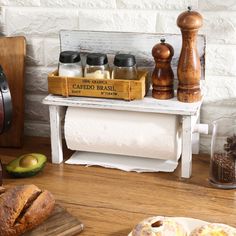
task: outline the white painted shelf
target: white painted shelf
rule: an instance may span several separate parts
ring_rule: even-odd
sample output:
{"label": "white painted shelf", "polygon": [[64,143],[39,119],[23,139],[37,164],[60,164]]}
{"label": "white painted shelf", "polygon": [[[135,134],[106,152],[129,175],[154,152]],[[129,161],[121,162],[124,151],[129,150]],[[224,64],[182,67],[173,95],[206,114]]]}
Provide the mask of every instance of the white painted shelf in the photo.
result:
{"label": "white painted shelf", "polygon": [[95,109],[106,109],[121,110],[137,112],[145,112],[149,113],[177,115],[182,116],[182,144],[181,177],[188,178],[191,176],[192,160],[192,147],[194,153],[197,154],[199,150],[199,133],[193,133],[195,125],[198,123],[199,119],[200,111],[202,100],[198,102],[189,104],[180,102],[175,98],[168,100],[159,100],[153,99],[150,95],[144,98],[143,100],[125,101],[110,99],[89,98],[83,97],[70,97],[66,98],[61,96],[49,95],[43,100],[43,103],[49,105],[50,117],[52,148],[52,159],[53,163],[61,163],[63,160],[62,139],[61,132],[62,108],[67,107],[79,107]]}
{"label": "white painted shelf", "polygon": [[174,97],[173,99],[165,100],[160,100],[154,99],[149,95],[142,100],[127,101],[110,99],[91,98],[83,97],[65,97],[53,95],[48,95],[43,101],[43,103],[49,105],[64,106],[81,107],[86,108],[107,109],[116,110],[133,111],[137,112],[158,113],[166,114],[183,115],[196,115],[201,107],[202,101],[194,103],[186,103],[180,102]]}

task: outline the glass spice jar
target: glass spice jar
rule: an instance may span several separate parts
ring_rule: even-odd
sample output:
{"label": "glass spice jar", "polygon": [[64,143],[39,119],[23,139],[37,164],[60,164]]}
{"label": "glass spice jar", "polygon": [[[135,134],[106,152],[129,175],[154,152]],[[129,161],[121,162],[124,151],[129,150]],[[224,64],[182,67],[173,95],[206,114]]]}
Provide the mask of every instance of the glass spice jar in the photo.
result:
{"label": "glass spice jar", "polygon": [[82,77],[83,75],[83,71],[81,63],[81,60],[79,52],[75,51],[63,51],[60,53],[59,62],[59,73],[58,71],[59,76],[74,77]]}
{"label": "glass spice jar", "polygon": [[214,186],[220,188],[229,189],[236,188],[236,117],[231,117],[227,118],[222,118],[217,120],[213,122],[213,129],[211,145],[211,151],[210,172],[210,183]]}
{"label": "glass spice jar", "polygon": [[98,53],[91,53],[87,55],[86,62],[85,71],[84,73],[85,77],[93,78],[98,79],[110,79],[110,73],[107,56],[106,54]]}
{"label": "glass spice jar", "polygon": [[136,64],[136,60],[134,56],[130,54],[117,54],[114,59],[114,67],[112,73],[112,79],[131,80],[136,80],[138,79],[137,72]]}

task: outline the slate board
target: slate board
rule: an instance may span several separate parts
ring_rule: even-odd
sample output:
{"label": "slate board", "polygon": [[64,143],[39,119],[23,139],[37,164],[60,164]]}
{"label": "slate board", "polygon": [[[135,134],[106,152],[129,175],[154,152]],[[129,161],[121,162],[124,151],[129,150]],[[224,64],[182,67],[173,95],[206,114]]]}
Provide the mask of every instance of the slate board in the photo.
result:
{"label": "slate board", "polygon": [[23,234],[23,236],[72,236],[77,235],[82,231],[84,226],[83,225],[77,218],[73,216],[69,213],[64,208],[57,204],[56,204],[53,212],[51,216],[42,224],[33,230],[27,233]]}

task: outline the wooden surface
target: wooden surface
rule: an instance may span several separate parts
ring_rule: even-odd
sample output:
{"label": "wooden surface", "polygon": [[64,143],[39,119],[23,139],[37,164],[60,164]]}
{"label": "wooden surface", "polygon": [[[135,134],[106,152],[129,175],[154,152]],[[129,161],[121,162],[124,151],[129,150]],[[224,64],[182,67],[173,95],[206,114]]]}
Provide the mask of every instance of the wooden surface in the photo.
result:
{"label": "wooden surface", "polygon": [[77,96],[107,98],[128,100],[129,101],[135,99],[144,99],[146,89],[145,88],[147,77],[148,72],[144,70],[138,72],[138,80],[122,80],[104,79],[100,79],[79,77],[75,78],[69,77],[64,77],[58,76],[57,70],[54,72],[48,75],[48,92],[52,94],[61,95],[66,97],[71,96]]}
{"label": "wooden surface", "polygon": [[52,95],[48,95],[43,101],[43,103],[48,105],[65,106],[79,107],[90,108],[109,109],[113,110],[134,111],[141,112],[160,113],[164,114],[185,115],[196,115],[200,108],[202,103],[202,101],[190,104],[186,103],[179,102],[176,97],[168,100],[161,100],[153,99],[150,93],[143,99],[131,101],[130,102],[126,101],[110,99],[91,98],[81,97],[71,97],[65,98],[61,96]]}
{"label": "wooden surface", "polygon": [[30,232],[24,234],[23,236],[71,236],[78,235],[83,229],[83,225],[77,218],[73,216],[69,213],[64,208],[57,204],[56,204],[54,209],[52,213],[48,219],[42,224],[35,229]]}
{"label": "wooden surface", "polygon": [[[212,222],[222,222],[236,227],[236,211],[235,190],[221,190],[212,188],[208,183],[209,160],[209,156],[194,156],[193,161],[193,175],[191,179],[185,180],[178,178],[179,174],[179,169],[172,173],[129,173],[111,169],[107,169],[99,167],[87,167],[62,164],[59,165],[47,164],[43,172],[33,178],[17,179],[5,178],[4,185],[11,186],[18,184],[26,184],[33,183],[37,185],[41,188],[50,190],[55,196],[58,202],[72,214],[82,221],[86,227],[80,236],[125,236],[130,232],[133,226],[141,220],[147,217],[156,215],[177,216],[191,217]],[[30,138],[26,138],[24,148],[15,150],[9,149],[0,149],[0,156],[3,162],[6,163],[16,156],[29,152],[40,152],[48,155],[50,152],[50,144],[47,139]],[[71,152],[66,150],[65,155],[68,156]]]}
{"label": "wooden surface", "polygon": [[3,146],[12,147],[21,147],[23,139],[24,121],[24,72],[25,46],[25,38],[20,36],[17,37],[0,37],[0,64],[2,65],[3,69],[8,81],[11,94],[12,98],[13,110],[13,119],[11,128],[5,133],[0,136],[0,146],[5,147]]}
{"label": "wooden surface", "polygon": [[[135,55],[138,67],[147,67],[152,71],[154,67],[154,62],[151,51],[153,46],[159,42],[162,37],[163,39],[163,34],[153,33],[140,33],[118,32],[110,32],[88,31],[80,31],[82,30],[74,31],[64,30],[60,32],[61,51],[70,50],[76,50],[81,52],[82,54],[81,56],[83,64],[85,64],[85,59],[83,54],[90,53],[95,52],[99,52],[106,53],[108,57],[109,64],[112,65],[115,54],[120,53],[129,53]],[[173,57],[172,63],[172,67],[176,78],[177,78],[177,67],[179,56],[180,55],[182,38],[180,34],[164,34],[166,41],[172,45],[174,49],[175,53]],[[205,43],[206,41],[204,35],[199,35],[198,38],[198,45],[197,45],[200,57],[201,57],[202,73],[202,79],[204,79],[205,73]]]}

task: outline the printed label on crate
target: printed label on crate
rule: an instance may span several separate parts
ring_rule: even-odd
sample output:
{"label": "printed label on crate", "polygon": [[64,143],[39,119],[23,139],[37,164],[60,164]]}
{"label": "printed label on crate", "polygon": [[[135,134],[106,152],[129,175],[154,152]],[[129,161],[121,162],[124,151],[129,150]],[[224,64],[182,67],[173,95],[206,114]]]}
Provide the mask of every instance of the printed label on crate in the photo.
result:
{"label": "printed label on crate", "polygon": [[72,92],[75,93],[80,93],[82,89],[83,90],[97,90],[101,91],[101,93],[105,92],[109,92],[114,94],[115,96],[117,93],[117,92],[114,85],[108,85],[107,81],[89,80],[82,80],[81,82],[84,84],[76,84],[76,83],[72,85]]}
{"label": "printed label on crate", "polygon": [[69,89],[73,95],[83,96],[90,95],[99,96],[97,95],[116,97],[116,96],[120,97],[120,93],[128,92],[129,88],[129,83],[120,83],[120,81],[103,80],[95,79],[72,79],[74,80],[70,80],[69,85],[68,83]]}

